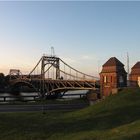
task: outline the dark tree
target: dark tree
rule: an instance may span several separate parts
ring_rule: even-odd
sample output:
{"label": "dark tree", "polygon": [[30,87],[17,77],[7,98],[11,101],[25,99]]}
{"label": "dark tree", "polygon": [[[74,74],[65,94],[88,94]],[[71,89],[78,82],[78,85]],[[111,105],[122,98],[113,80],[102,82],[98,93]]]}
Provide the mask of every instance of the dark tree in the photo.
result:
{"label": "dark tree", "polygon": [[5,77],[3,73],[0,73],[0,92],[4,92],[5,84]]}

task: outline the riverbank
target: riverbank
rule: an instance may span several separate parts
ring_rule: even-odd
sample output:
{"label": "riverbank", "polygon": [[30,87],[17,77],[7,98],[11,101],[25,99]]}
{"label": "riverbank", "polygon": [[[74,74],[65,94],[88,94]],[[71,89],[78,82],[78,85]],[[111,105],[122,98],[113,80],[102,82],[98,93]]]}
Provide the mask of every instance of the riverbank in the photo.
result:
{"label": "riverbank", "polygon": [[140,88],[136,89],[126,89],[120,92],[119,94],[108,97],[104,100],[92,106],[86,107],[85,109],[81,109],[77,111],[73,111],[69,112],[65,111],[47,111],[45,115],[41,112],[15,113],[0,113],[0,139],[11,140],[29,140],[33,139],[44,140],[44,139],[51,140],[89,140],[93,139],[100,140],[139,140],[140,138]]}

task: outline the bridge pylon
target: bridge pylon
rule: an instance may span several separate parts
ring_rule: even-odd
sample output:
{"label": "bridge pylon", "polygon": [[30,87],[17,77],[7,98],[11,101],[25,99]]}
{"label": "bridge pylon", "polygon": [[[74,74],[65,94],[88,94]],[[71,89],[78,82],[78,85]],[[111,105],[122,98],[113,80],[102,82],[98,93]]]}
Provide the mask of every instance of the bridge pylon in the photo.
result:
{"label": "bridge pylon", "polygon": [[[51,67],[54,67],[56,69],[56,73],[54,78],[56,79],[60,79],[60,72],[59,68],[60,68],[59,58],[54,56],[49,56],[51,57],[47,56],[43,55],[45,56],[42,56],[41,67],[41,77],[40,88],[40,92],[42,96],[44,96],[46,91],[44,90],[46,89],[45,86],[45,81],[46,77],[45,76],[46,72],[48,72]],[[48,65],[49,65],[49,66],[47,70],[44,68]]]}
{"label": "bridge pylon", "polygon": [[[53,56],[54,57],[50,56],[43,56],[42,59],[41,72],[42,78],[46,79],[45,78],[45,74],[48,70],[49,71],[50,68],[53,67],[56,69],[56,74],[54,75],[56,75],[55,79],[60,79],[60,64],[59,60],[61,60],[57,57]],[[46,71],[45,69],[46,65],[50,65],[48,69]]]}

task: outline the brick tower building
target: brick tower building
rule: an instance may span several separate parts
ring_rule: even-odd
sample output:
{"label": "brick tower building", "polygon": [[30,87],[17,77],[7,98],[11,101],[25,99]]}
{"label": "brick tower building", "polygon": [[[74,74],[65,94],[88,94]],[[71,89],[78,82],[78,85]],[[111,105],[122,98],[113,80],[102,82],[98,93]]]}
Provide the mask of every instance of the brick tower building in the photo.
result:
{"label": "brick tower building", "polygon": [[112,57],[101,67],[103,67],[101,72],[100,75],[100,91],[102,96],[107,96],[109,95],[117,92],[118,88],[127,86],[127,74],[124,68],[124,64],[122,64],[116,57]]}
{"label": "brick tower building", "polygon": [[131,68],[131,72],[129,76],[130,84],[130,86],[134,87],[138,87],[139,86],[140,88],[140,61],[138,62]]}

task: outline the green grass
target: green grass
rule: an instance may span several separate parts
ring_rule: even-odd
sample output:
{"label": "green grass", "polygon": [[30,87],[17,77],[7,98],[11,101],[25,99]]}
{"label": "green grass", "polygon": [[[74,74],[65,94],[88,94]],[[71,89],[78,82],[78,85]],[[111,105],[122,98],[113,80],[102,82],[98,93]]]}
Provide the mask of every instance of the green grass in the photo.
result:
{"label": "green grass", "polygon": [[5,140],[63,140],[140,140],[140,89],[138,88],[136,89],[126,89],[122,90],[119,94],[108,97],[104,100],[94,105],[81,110],[72,112],[56,111],[46,112],[45,115],[40,112],[36,113],[35,112],[29,113],[0,113],[0,139]]}

